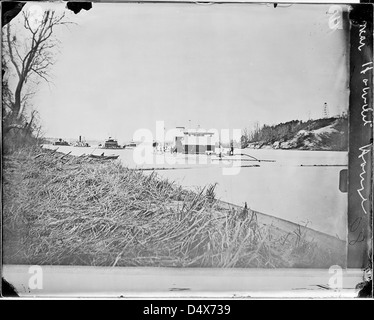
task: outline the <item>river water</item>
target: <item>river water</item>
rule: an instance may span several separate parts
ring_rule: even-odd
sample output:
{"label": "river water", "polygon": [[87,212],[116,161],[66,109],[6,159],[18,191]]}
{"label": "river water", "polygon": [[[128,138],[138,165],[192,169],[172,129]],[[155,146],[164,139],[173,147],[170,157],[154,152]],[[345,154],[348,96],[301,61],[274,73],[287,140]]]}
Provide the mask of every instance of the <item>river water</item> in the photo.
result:
{"label": "river water", "polygon": [[[75,155],[87,154],[91,153],[96,154],[118,154],[123,164],[132,168],[141,168],[145,169],[158,168],[157,172],[161,176],[177,182],[188,188],[198,188],[217,182],[216,194],[219,199],[242,206],[246,202],[251,209],[300,224],[307,224],[311,228],[344,239],[346,238],[347,214],[347,194],[339,191],[339,171],[347,168],[348,158],[348,152],[283,150],[263,149],[248,149],[236,151],[263,160],[272,160],[272,162],[242,161],[216,161],[208,156],[191,156],[165,154],[151,155],[146,164],[140,164],[139,159],[134,162],[134,156],[145,155],[136,149],[101,150],[93,147],[87,148],[60,146],[58,151],[65,152],[70,152]],[[237,157],[238,158],[250,160],[249,156]],[[46,146],[55,149],[57,146]],[[152,171],[143,171],[147,173]]]}

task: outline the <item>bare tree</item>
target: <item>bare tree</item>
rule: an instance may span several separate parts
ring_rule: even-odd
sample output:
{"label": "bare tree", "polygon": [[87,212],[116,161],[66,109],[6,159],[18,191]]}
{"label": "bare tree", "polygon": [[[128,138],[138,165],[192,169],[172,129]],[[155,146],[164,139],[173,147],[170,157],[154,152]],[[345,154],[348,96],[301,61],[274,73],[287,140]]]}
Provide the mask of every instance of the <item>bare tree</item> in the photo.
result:
{"label": "bare tree", "polygon": [[[59,43],[58,39],[54,35],[54,28],[59,25],[63,25],[69,23],[64,20],[65,14],[58,15],[53,10],[47,10],[35,22],[35,17],[29,12],[23,12],[23,25],[28,35],[25,39],[18,39],[17,35],[12,29],[11,24],[7,24],[4,28],[3,33],[4,63],[13,66],[15,71],[15,87],[7,95],[4,103],[7,108],[4,121],[4,133],[15,127],[22,127],[27,120],[24,114],[25,107],[30,103],[30,99],[35,93],[35,85],[39,84],[40,80],[50,81],[49,72],[51,67],[55,61],[55,49]],[[28,122],[27,130],[29,130],[35,118],[31,115],[31,121]]]}

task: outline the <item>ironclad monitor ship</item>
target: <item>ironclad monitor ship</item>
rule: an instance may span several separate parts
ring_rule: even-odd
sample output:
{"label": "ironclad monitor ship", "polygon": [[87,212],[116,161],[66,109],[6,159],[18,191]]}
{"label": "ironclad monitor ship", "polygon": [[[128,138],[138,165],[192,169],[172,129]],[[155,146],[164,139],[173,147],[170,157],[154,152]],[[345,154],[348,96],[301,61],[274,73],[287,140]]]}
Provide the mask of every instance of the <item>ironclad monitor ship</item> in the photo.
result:
{"label": "ironclad monitor ship", "polygon": [[109,139],[105,141],[103,147],[102,145],[102,149],[121,149],[122,147],[118,144],[117,140],[113,139],[114,138],[109,137]]}

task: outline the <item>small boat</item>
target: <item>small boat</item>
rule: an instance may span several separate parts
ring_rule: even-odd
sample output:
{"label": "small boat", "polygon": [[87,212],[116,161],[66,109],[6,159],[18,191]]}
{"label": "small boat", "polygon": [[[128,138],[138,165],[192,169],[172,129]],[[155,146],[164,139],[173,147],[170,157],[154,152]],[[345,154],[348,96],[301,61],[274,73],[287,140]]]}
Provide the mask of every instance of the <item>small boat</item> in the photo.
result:
{"label": "small boat", "polygon": [[118,155],[98,155],[90,154],[89,157],[91,158],[105,160],[111,160],[116,159],[120,156]]}

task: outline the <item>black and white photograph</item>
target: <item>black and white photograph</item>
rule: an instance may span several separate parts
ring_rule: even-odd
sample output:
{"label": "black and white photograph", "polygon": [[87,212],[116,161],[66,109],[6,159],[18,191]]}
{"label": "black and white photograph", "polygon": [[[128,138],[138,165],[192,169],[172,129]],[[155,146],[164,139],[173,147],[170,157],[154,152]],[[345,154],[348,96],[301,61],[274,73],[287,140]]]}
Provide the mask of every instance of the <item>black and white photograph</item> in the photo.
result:
{"label": "black and white photograph", "polygon": [[[350,69],[349,4],[189,3],[37,2],[3,4],[2,29],[2,181],[3,225],[2,260],[21,295],[78,295],[82,294],[103,295],[127,288],[119,282],[129,269],[135,280],[138,272],[150,277],[131,282],[129,292],[153,290],[159,278],[169,279],[165,291],[182,294],[192,283],[177,287],[169,276],[175,272],[215,272],[214,291],[231,291],[230,282],[240,284],[241,273],[256,272],[260,277],[295,270],[328,270],[344,270],[347,266],[348,199],[347,178],[349,151]],[[106,277],[105,289],[93,284],[96,272]],[[343,290],[356,285],[356,279],[345,281]],[[46,278],[38,284],[38,267]],[[372,125],[372,108],[366,124]],[[197,286],[207,292],[202,280]]]}

